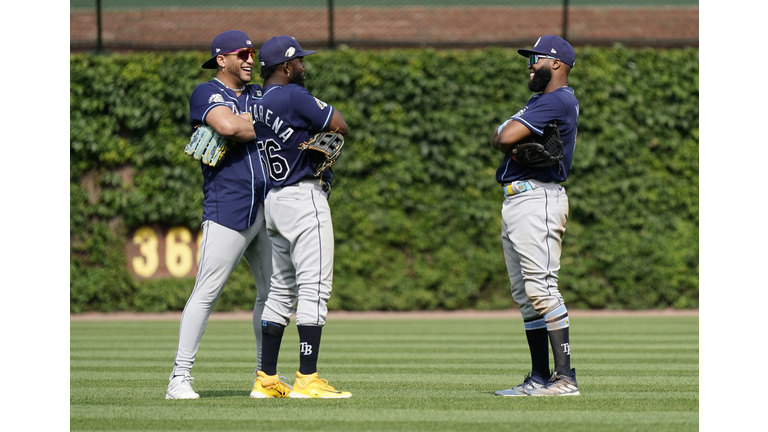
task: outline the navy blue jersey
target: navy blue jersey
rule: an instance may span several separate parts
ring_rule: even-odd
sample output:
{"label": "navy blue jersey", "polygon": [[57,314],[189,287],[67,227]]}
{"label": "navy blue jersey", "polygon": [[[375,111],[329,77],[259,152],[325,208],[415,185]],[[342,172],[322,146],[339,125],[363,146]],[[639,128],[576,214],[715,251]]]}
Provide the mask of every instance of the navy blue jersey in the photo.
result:
{"label": "navy blue jersey", "polygon": [[545,94],[536,94],[529,100],[524,108],[511,117],[508,121],[518,121],[524,125],[534,134],[542,136],[544,127],[553,120],[557,121],[559,132],[564,144],[564,156],[560,163],[544,168],[535,168],[522,165],[507,155],[497,170],[496,177],[497,181],[502,184],[520,180],[538,180],[544,182],[561,182],[566,180],[571,169],[576,137],[579,112],[579,104],[571,87],[563,87]]}
{"label": "navy blue jersey", "polygon": [[[264,202],[268,188],[268,180],[260,158],[260,152],[255,141],[233,143],[219,164],[214,168],[202,163],[204,201],[203,206],[203,220],[210,220],[233,230],[242,230],[251,226],[256,219],[259,202]],[[207,114],[216,106],[225,106],[237,115],[247,112],[247,108],[255,96],[260,94],[261,89],[260,85],[248,85],[238,98],[233,91],[225,88],[214,80],[196,86],[190,98],[190,119],[192,127],[205,123]]]}
{"label": "navy blue jersey", "polygon": [[[315,167],[325,159],[317,152],[299,150],[299,145],[326,128],[330,124],[334,111],[333,107],[317,99],[304,87],[292,83],[284,86],[276,85],[269,85],[263,88],[261,97],[256,97],[250,108],[254,119],[258,145],[264,152],[267,162],[271,187],[281,187],[290,185],[305,179],[314,179]],[[326,170],[321,178],[330,184],[334,178],[331,170]]]}

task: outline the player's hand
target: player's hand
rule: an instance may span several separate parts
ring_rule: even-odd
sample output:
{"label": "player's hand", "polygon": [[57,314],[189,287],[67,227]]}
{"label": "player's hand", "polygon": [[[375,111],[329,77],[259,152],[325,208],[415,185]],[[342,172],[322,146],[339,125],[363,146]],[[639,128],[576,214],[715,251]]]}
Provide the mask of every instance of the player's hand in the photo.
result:
{"label": "player's hand", "polygon": [[244,119],[248,121],[251,125],[255,123],[255,122],[252,118],[250,113],[248,112],[247,112],[239,115],[237,116]]}

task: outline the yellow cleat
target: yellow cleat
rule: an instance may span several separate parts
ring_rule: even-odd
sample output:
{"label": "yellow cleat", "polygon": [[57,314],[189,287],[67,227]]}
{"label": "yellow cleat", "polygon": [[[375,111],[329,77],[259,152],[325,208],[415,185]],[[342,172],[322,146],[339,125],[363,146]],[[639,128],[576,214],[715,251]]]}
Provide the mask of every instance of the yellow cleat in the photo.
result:
{"label": "yellow cleat", "polygon": [[329,385],[327,380],[319,379],[318,374],[314,373],[309,375],[303,375],[298,372],[296,374],[297,378],[288,397],[293,398],[348,398],[353,395],[349,392],[339,391]]}
{"label": "yellow cleat", "polygon": [[282,398],[287,397],[291,391],[290,387],[279,380],[279,375],[268,376],[263,371],[257,371],[256,378],[253,389],[249,396],[252,398]]}

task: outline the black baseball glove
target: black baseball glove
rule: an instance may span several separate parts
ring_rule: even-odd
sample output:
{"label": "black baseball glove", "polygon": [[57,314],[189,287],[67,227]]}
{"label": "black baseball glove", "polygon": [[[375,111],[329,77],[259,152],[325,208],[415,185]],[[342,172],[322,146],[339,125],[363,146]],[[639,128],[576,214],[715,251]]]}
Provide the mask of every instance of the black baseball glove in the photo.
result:
{"label": "black baseball glove", "polygon": [[563,157],[563,145],[556,122],[554,121],[546,125],[542,137],[537,137],[536,142],[518,144],[511,149],[509,156],[523,165],[540,168],[547,167],[560,162]]}
{"label": "black baseball glove", "polygon": [[299,145],[299,150],[307,150],[316,151],[322,154],[324,159],[317,167],[315,173],[315,177],[320,177],[324,171],[328,169],[336,163],[340,157],[344,143],[344,139],[342,135],[335,132],[320,132],[312,137],[309,141]]}

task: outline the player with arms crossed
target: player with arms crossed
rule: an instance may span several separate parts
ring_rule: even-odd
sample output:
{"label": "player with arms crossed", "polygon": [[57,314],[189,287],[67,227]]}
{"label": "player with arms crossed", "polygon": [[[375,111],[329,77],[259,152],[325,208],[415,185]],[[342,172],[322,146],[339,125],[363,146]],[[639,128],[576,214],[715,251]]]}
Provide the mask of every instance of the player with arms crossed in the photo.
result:
{"label": "player with arms crossed", "polygon": [[257,348],[257,369],[260,368],[261,328],[261,314],[267,297],[271,272],[271,243],[266,232],[264,205],[268,183],[255,139],[254,127],[247,110],[254,97],[260,94],[260,85],[249,85],[255,60],[255,54],[250,39],[243,31],[230,30],[215,36],[211,46],[211,58],[201,66],[205,69],[217,69],[215,79],[196,86],[190,98],[190,118],[193,128],[206,125],[230,140],[226,154],[213,167],[201,162],[204,194],[202,225],[203,236],[200,248],[199,268],[194,287],[181,317],[178,348],[165,399],[194,399],[200,396],[192,390],[190,372],[210,315],[229,277],[236,267],[241,257],[245,257],[251,269],[257,291],[257,296],[253,313],[253,322]]}
{"label": "player with arms crossed", "polygon": [[[250,397],[339,398],[351,397],[351,393],[339,391],[318,377],[317,364],[320,342],[332,286],[334,257],[334,237],[328,198],[333,175],[330,170],[316,172],[323,159],[320,153],[300,149],[301,145],[320,131],[336,131],[344,136],[348,130],[344,117],[338,110],[316,98],[304,87],[305,71],[302,58],[316,52],[302,50],[298,42],[290,36],[278,36],[266,41],[259,51],[261,76],[264,80],[262,97],[256,99],[252,109],[259,146],[263,149],[268,160],[271,187],[266,200],[268,233],[273,245],[273,271],[270,292],[262,317],[263,345],[262,369],[257,372],[257,379]],[[300,343],[300,365],[292,390],[288,391],[278,379],[276,368],[283,333],[295,309]]]}
{"label": "player with arms crossed", "polygon": [[[568,86],[568,75],[575,62],[575,53],[570,44],[558,36],[549,35],[540,37],[532,49],[519,49],[518,53],[528,58],[528,68],[530,72],[529,89],[536,93],[522,109],[498,127],[493,133],[492,146],[506,155],[496,174],[496,179],[502,186],[505,197],[502,210],[502,244],[514,301],[518,303],[523,319],[532,362],[532,369],[521,384],[509,389],[495,392],[500,396],[538,396],[579,395],[575,372],[570,365],[569,319],[567,310],[558,287],[562,241],[569,210],[568,197],[560,183],[566,180],[571,169],[576,137],[579,105],[572,88]],[[520,148],[538,146],[529,142],[542,142],[550,129],[562,148],[552,152],[555,157],[538,157],[546,152],[521,153]],[[554,358],[554,372],[550,377],[549,360],[549,347],[550,343]]]}

